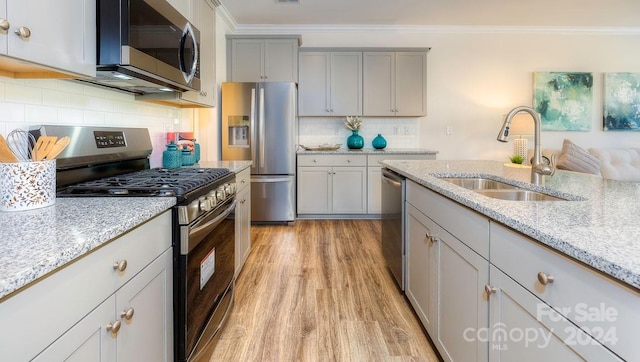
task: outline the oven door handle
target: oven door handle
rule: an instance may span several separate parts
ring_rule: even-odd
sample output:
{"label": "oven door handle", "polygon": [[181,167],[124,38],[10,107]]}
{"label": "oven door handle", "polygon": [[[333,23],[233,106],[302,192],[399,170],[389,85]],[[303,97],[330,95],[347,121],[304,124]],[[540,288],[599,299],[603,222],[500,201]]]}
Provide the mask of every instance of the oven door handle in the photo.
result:
{"label": "oven door handle", "polygon": [[187,255],[192,250],[214,229],[235,210],[237,202],[235,199],[231,205],[212,220],[204,219],[189,228],[188,234],[186,238],[181,240],[181,255]]}

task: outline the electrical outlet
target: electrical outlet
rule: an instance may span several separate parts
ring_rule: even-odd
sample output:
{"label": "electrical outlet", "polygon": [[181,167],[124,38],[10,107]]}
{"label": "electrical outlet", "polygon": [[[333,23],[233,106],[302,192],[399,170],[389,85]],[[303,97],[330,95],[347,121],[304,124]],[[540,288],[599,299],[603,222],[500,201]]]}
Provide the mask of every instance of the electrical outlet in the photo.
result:
{"label": "electrical outlet", "polygon": [[410,129],[410,127],[409,126],[405,126],[404,129],[404,133],[405,135],[409,135],[411,134]]}
{"label": "electrical outlet", "polygon": [[453,134],[453,130],[451,125],[448,125],[446,128],[446,135],[451,135]]}
{"label": "electrical outlet", "polygon": [[393,126],[393,135],[398,135],[399,133],[398,127],[397,126]]}

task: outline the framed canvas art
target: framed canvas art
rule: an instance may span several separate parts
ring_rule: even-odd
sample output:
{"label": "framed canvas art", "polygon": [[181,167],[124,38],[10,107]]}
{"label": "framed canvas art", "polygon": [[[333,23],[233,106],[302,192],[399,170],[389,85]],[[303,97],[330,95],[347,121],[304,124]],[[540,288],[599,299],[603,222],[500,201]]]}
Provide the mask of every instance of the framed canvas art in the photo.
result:
{"label": "framed canvas art", "polygon": [[553,131],[589,131],[591,127],[593,114],[593,73],[575,72],[534,72],[534,108],[541,116],[542,130]]}
{"label": "framed canvas art", "polygon": [[640,73],[606,73],[604,79],[604,99],[603,122],[603,127],[605,131],[611,130],[622,131],[640,131]]}

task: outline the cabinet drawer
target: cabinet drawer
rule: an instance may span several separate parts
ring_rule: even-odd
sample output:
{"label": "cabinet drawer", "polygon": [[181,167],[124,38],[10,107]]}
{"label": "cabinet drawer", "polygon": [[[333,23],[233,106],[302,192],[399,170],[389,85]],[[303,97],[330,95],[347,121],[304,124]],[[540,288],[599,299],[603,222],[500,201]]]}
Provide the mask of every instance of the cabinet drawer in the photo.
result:
{"label": "cabinet drawer", "polygon": [[[4,301],[0,305],[0,320],[13,328],[0,329],[0,349],[3,359],[15,361],[20,360],[29,360],[72,326],[138,273],[171,246],[171,211],[167,211],[153,219],[53,273]],[[122,272],[116,272],[112,264],[127,259],[127,268]]]}
{"label": "cabinet drawer", "polygon": [[[525,236],[493,221],[490,228],[491,236],[491,262],[517,282],[554,308],[561,314],[582,328],[594,338],[625,359],[631,360],[640,356],[640,346],[637,342],[637,327],[640,323],[640,292],[624,285]],[[537,279],[540,272],[553,277],[553,282],[544,285]],[[537,309],[542,317],[549,315],[547,305],[541,303]]]}
{"label": "cabinet drawer", "polygon": [[236,174],[236,193],[240,192],[242,190],[250,184],[250,168],[247,168],[242,171]]}
{"label": "cabinet drawer", "polygon": [[376,166],[381,167],[379,162],[385,160],[414,160],[418,159],[431,160],[437,159],[435,154],[376,154],[374,155],[367,155],[367,163],[369,167]]}
{"label": "cabinet drawer", "polygon": [[489,223],[488,219],[472,210],[471,210],[412,181],[407,180],[406,201],[411,204],[472,249],[486,259],[489,259]]}
{"label": "cabinet drawer", "polygon": [[366,166],[367,162],[366,155],[321,155],[317,154],[315,155],[298,155],[298,166]]}

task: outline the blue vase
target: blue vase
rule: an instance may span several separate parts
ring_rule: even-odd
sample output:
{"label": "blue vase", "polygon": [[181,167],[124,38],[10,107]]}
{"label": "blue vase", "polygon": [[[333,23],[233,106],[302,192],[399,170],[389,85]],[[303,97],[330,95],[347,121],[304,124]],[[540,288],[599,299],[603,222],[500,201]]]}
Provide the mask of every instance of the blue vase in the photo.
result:
{"label": "blue vase", "polygon": [[194,156],[190,149],[186,146],[188,145],[183,145],[182,152],[182,166],[190,166],[194,164]]}
{"label": "blue vase", "polygon": [[170,144],[166,145],[167,149],[163,153],[163,160],[162,158],[164,168],[178,168],[182,166],[182,152],[178,149],[178,145],[173,141],[171,141]]}
{"label": "blue vase", "polygon": [[364,141],[363,137],[358,134],[358,130],[352,130],[352,135],[349,136],[347,140],[347,145],[349,149],[362,149],[364,145]]}
{"label": "blue vase", "polygon": [[196,143],[195,142],[196,140],[194,139],[194,159],[195,163],[198,163],[200,161],[200,157],[201,151],[200,144]]}
{"label": "blue vase", "polygon": [[372,144],[372,146],[376,149],[384,149],[387,145],[387,143],[384,137],[381,136],[381,134],[379,134],[373,139]]}

